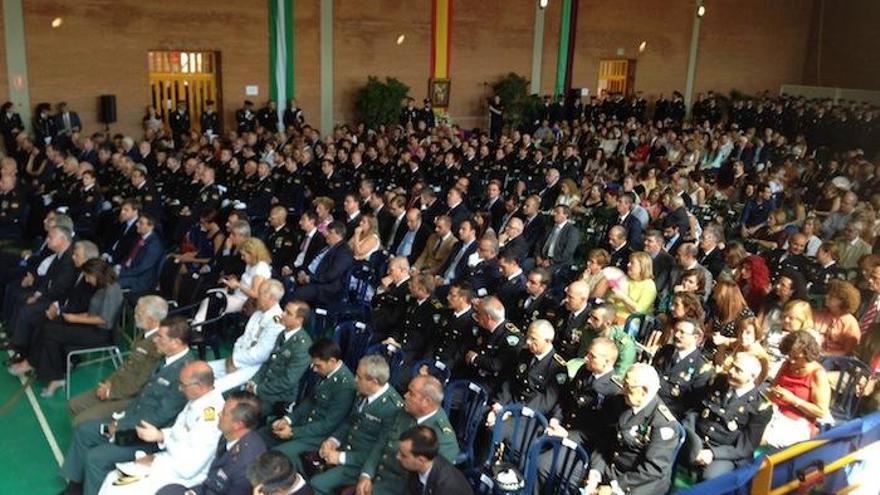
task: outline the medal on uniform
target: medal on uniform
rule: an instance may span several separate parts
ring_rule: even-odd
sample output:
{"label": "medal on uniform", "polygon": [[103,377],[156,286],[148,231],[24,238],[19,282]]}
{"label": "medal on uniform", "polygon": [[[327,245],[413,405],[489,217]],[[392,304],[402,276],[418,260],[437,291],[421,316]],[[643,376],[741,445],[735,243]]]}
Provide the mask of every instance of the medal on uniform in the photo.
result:
{"label": "medal on uniform", "polygon": [[702,412],[702,418],[706,419],[707,418],[708,418],[710,414],[710,410],[707,408],[705,408]]}
{"label": "medal on uniform", "polygon": [[678,397],[680,394],[681,393],[679,385],[678,386],[677,384],[673,386],[671,390],[671,395],[674,397]]}
{"label": "medal on uniform", "polygon": [[731,431],[737,431],[738,427],[738,424],[733,420],[732,420],[727,423],[727,428]]}

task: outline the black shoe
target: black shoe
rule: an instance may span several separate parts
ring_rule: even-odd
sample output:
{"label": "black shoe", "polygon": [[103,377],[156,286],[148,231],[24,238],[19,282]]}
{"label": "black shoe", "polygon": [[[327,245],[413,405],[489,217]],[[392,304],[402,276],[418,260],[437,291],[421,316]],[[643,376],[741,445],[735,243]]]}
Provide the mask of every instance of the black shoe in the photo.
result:
{"label": "black shoe", "polygon": [[68,482],[67,487],[63,491],[58,494],[60,495],[83,495],[83,483],[72,482]]}
{"label": "black shoe", "polygon": [[24,356],[20,353],[16,352],[13,356],[10,357],[8,361],[8,365],[13,365],[18,364],[26,360],[26,357]]}

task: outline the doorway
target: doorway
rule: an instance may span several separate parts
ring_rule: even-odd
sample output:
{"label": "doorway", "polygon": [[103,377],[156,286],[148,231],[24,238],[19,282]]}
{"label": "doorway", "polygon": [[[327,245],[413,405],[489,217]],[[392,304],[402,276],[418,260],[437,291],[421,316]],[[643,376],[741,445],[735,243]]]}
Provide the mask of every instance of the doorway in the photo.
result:
{"label": "doorway", "polygon": [[619,93],[624,95],[628,95],[634,91],[635,71],[635,67],[636,61],[632,59],[605,59],[600,61],[599,70],[599,79],[597,89],[597,94],[602,94],[604,90],[608,94],[612,94]]}
{"label": "doorway", "polygon": [[151,102],[161,116],[166,131],[170,131],[169,115],[176,110],[178,101],[185,101],[188,107],[192,129],[201,132],[200,118],[207,101],[213,101],[215,110],[222,116],[219,85],[219,52],[163,51],[149,51],[148,55]]}

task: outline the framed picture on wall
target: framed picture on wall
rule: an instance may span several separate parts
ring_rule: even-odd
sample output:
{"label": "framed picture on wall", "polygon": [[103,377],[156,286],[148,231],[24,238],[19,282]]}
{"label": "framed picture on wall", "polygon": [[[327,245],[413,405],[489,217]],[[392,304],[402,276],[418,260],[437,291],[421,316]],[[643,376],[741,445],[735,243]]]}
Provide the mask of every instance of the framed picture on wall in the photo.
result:
{"label": "framed picture on wall", "polygon": [[432,105],[435,107],[448,107],[449,103],[451,81],[448,79],[429,79],[429,93]]}

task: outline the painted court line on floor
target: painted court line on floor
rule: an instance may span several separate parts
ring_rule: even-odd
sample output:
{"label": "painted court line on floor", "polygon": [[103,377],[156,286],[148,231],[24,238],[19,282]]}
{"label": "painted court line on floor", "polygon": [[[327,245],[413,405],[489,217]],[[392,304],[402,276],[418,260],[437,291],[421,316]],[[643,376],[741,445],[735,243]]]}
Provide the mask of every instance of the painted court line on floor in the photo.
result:
{"label": "painted court line on floor", "polygon": [[[45,437],[59,466],[63,464],[64,457],[55,437],[39,404],[30,385],[25,383],[28,381],[23,377],[18,377],[23,387],[26,385],[25,393]],[[9,355],[12,356],[13,352],[9,352]]]}

